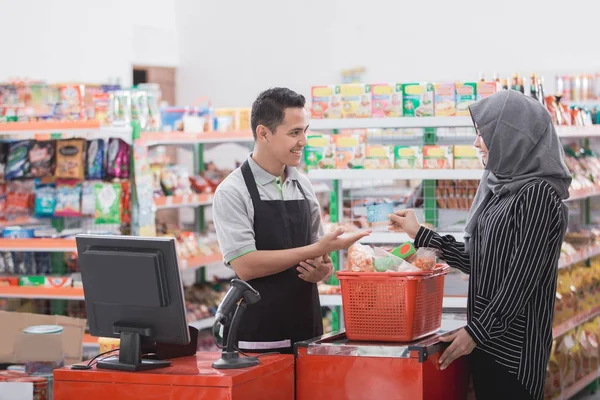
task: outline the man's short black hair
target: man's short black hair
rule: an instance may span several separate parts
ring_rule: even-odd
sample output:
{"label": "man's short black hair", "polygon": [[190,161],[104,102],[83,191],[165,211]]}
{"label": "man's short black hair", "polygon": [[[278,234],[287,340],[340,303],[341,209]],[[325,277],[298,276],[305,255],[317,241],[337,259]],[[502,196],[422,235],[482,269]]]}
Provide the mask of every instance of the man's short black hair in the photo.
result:
{"label": "man's short black hair", "polygon": [[257,138],[257,134],[256,130],[259,125],[264,125],[274,133],[277,127],[282,124],[285,117],[285,110],[288,108],[303,108],[306,102],[305,97],[287,88],[276,87],[263,91],[253,103],[251,113],[251,126],[255,140]]}

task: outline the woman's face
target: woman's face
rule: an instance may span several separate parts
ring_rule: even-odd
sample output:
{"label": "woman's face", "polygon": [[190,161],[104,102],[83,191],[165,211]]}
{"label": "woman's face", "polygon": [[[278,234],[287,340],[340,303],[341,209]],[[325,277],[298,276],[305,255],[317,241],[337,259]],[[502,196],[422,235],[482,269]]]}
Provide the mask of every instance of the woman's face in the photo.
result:
{"label": "woman's face", "polygon": [[482,157],[482,161],[485,167],[487,165],[488,157],[488,150],[476,126],[477,135],[474,143],[474,147],[476,147],[480,152]]}

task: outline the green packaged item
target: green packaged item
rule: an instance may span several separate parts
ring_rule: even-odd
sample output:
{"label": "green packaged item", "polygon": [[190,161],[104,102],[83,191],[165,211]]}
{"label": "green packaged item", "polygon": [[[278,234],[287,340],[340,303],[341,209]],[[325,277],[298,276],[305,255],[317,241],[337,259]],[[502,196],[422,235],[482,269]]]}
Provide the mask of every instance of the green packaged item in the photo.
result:
{"label": "green packaged item", "polygon": [[416,253],[416,250],[412,242],[406,242],[393,249],[391,253],[392,254],[404,260],[405,260]]}
{"label": "green packaged item", "polygon": [[395,257],[387,256],[389,257],[378,257],[374,258],[373,263],[374,267],[377,272],[385,272],[389,270],[394,270],[398,264],[397,259],[396,261]]}
{"label": "green packaged item", "polygon": [[22,286],[44,286],[45,282],[45,277],[43,276],[21,276],[19,279],[19,285]]}
{"label": "green packaged item", "polygon": [[426,117],[434,115],[434,88],[432,83],[408,83],[403,85],[403,112],[405,117]]}
{"label": "green packaged item", "polygon": [[122,188],[120,183],[97,183],[94,188],[96,199],[95,224],[121,224],[121,196]]}
{"label": "green packaged item", "polygon": [[334,169],[336,165],[335,150],[335,143],[333,139],[330,135],[309,135],[307,139],[307,145],[304,150],[304,157],[306,168],[307,170],[316,169]]}

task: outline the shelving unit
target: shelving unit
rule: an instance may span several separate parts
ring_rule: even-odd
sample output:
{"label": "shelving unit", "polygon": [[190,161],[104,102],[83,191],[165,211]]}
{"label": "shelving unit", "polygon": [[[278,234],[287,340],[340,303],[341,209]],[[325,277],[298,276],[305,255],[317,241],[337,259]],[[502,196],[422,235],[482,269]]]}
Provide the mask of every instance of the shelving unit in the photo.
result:
{"label": "shelving unit", "polygon": [[479,169],[469,170],[457,170],[453,169],[441,170],[413,170],[391,169],[370,170],[366,169],[315,169],[308,172],[309,178],[315,180],[371,180],[375,178],[378,180],[476,180],[480,179],[484,171]]}
{"label": "shelving unit", "polygon": [[473,123],[471,117],[422,117],[414,118],[410,117],[390,118],[374,118],[340,119],[323,119],[311,120],[310,125],[310,129],[314,131],[325,130],[350,129],[365,129],[388,128],[447,128],[466,127],[473,128]]}

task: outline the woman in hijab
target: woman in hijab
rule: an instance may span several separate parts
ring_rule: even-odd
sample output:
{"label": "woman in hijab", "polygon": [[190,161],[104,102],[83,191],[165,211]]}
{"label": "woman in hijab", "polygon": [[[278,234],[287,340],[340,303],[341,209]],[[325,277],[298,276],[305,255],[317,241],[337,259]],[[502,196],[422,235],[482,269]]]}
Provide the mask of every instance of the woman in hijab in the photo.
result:
{"label": "woman in hijab", "polygon": [[451,236],[442,236],[420,225],[412,210],[402,210],[390,216],[390,230],[407,233],[415,242],[415,246],[435,248],[448,264],[470,275],[468,299],[468,321],[466,327],[442,340],[452,342],[440,358],[441,369],[445,368],[456,358],[469,354],[475,394],[478,400],[501,399],[542,399],[547,366],[552,346],[552,325],[559,255],[567,226],[568,210],[563,200],[568,198],[571,175],[564,162],[564,153],[548,112],[541,103],[516,91],[505,90],[471,105],[470,112],[478,134],[474,145],[481,151],[485,169],[466,226],[465,244],[458,242]]}

